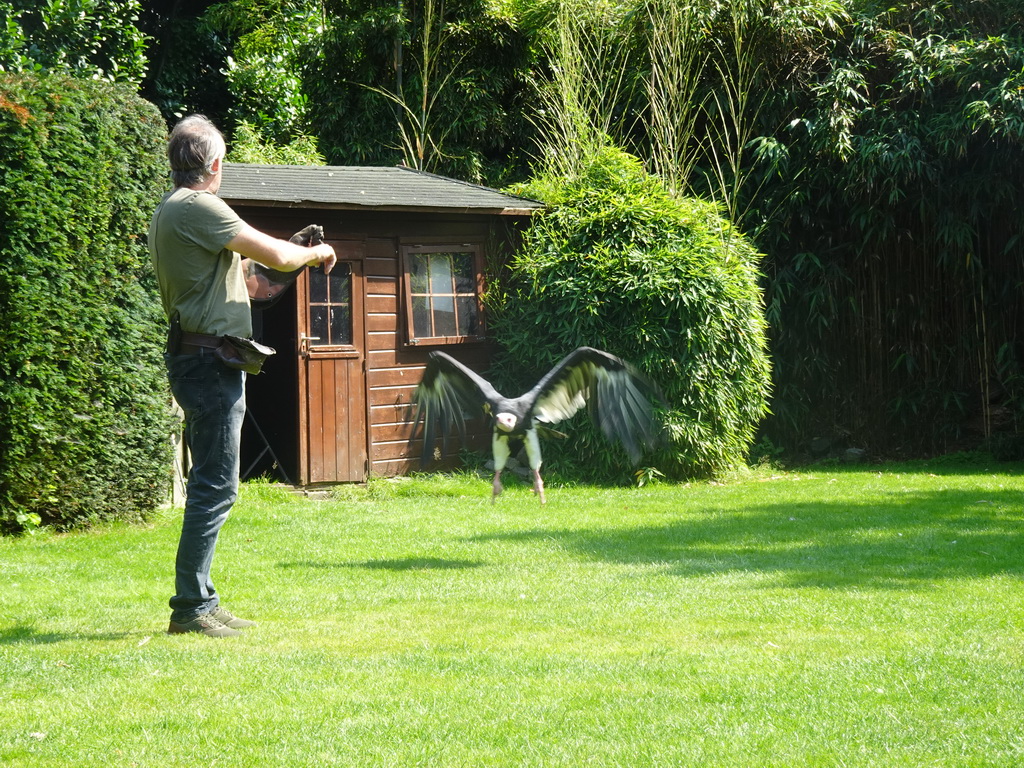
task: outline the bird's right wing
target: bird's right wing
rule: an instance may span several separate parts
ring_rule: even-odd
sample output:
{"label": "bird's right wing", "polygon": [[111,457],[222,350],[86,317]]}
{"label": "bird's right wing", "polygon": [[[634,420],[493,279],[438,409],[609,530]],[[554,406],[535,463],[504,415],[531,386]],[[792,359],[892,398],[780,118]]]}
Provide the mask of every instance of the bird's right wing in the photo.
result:
{"label": "bird's right wing", "polygon": [[410,419],[415,425],[410,441],[415,437],[421,422],[423,426],[423,450],[421,461],[425,464],[433,453],[435,440],[440,436],[444,446],[454,424],[461,440],[465,441],[465,420],[489,411],[490,404],[496,401],[500,396],[490,383],[459,361],[440,351],[434,351],[429,355],[428,362],[421,381],[412,395],[413,408],[410,412]]}
{"label": "bird's right wing", "polygon": [[583,346],[569,354],[544,376],[530,393],[534,398],[532,417],[540,423],[553,424],[568,418],[584,407],[588,409],[590,416],[609,440],[621,443],[635,464],[639,459],[643,448],[651,448],[656,444],[660,430],[653,403],[665,403],[659,388],[650,379],[624,360],[601,350]]}

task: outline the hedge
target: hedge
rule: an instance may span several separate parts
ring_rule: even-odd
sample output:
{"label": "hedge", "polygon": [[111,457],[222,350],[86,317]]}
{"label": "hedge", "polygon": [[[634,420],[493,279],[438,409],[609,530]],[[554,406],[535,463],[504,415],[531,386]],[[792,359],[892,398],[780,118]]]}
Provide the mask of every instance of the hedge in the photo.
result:
{"label": "hedge", "polygon": [[[495,378],[510,390],[529,388],[544,370],[578,345],[601,347],[634,363],[662,386],[668,401],[665,450],[646,459],[641,479],[662,475],[673,478],[710,477],[739,465],[745,460],[760,421],[768,412],[771,373],[758,268],[760,256],[748,240],[735,231],[714,204],[697,199],[672,197],[660,179],[646,172],[638,159],[607,146],[577,178],[539,178],[517,191],[549,204],[525,233],[523,246],[502,282],[488,294],[492,330],[506,353],[498,358]],[[571,438],[545,447],[545,460],[553,469],[585,479],[627,479],[629,468],[620,450],[606,442],[584,420],[567,431]]]}
{"label": "hedge", "polygon": [[46,524],[62,530],[108,519],[141,519],[166,499],[172,465],[169,435],[174,422],[161,359],[163,324],[144,239],[150,215],[167,183],[163,150],[166,127],[158,111],[125,86],[55,75],[0,75],[0,324],[5,340],[0,349],[0,532],[11,533]]}

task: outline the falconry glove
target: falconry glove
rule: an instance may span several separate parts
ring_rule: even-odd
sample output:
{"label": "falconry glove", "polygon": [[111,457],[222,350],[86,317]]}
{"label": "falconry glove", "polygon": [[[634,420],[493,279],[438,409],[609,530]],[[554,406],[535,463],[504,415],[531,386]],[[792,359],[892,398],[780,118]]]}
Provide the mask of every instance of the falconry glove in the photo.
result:
{"label": "falconry glove", "polygon": [[[288,272],[272,269],[249,259],[245,275],[250,299],[253,306],[259,309],[265,309],[276,303],[297,278],[302,269]],[[323,242],[324,231],[321,225],[310,224],[290,237],[288,242],[307,247],[312,247]]]}

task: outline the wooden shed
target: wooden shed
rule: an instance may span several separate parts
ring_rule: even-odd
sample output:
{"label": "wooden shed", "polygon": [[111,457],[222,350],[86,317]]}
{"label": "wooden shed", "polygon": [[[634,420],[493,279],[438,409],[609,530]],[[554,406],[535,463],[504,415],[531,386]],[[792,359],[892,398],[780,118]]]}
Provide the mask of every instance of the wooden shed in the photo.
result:
{"label": "wooden shed", "polygon": [[226,163],[219,195],[253,227],[285,239],[308,224],[321,224],[339,262],[328,277],[319,269],[305,269],[279,303],[254,314],[254,335],[277,350],[259,376],[249,377],[247,387],[248,414],[243,432],[242,477],[270,474],[297,485],[362,481],[369,477],[401,475],[418,464],[419,450],[409,446],[408,406],[430,349],[444,349],[482,372],[488,367],[491,351],[481,297],[485,279],[510,255],[527,220],[542,204],[472,184],[400,167],[269,166]]}

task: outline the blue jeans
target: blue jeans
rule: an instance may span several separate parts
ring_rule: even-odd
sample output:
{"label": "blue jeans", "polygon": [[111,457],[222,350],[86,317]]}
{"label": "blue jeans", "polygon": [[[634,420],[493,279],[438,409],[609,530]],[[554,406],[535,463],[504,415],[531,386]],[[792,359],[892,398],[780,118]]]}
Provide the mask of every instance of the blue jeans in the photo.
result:
{"label": "blue jeans", "polygon": [[192,462],[188,477],[183,523],[176,559],[175,595],[170,599],[171,621],[182,623],[214,610],[219,602],[210,574],[218,535],[237,496],[239,480],[239,457],[242,422],[245,414],[245,373],[229,368],[213,356],[212,351],[203,350],[200,354],[165,356],[171,391],[185,414],[185,440]]}

